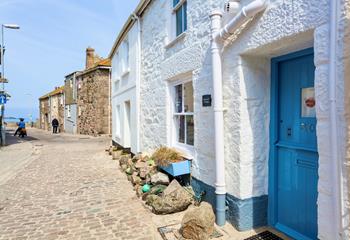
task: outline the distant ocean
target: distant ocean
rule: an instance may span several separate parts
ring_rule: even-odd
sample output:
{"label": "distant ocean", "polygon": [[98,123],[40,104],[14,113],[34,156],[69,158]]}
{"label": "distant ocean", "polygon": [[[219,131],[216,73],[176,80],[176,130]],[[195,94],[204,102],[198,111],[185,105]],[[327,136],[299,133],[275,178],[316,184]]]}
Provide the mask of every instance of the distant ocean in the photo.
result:
{"label": "distant ocean", "polygon": [[[18,122],[21,120],[19,118],[11,117],[6,117],[5,116],[4,121],[10,123],[14,122]],[[24,118],[25,123],[26,122],[28,122],[31,120],[28,118]]]}

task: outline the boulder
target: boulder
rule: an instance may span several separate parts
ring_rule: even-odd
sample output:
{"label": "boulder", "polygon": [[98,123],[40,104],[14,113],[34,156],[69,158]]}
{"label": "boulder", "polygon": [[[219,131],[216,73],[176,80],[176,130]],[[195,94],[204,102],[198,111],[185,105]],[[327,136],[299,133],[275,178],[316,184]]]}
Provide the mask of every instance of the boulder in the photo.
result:
{"label": "boulder", "polygon": [[147,165],[145,162],[139,161],[137,163],[136,161],[135,168],[138,169],[145,168]]}
{"label": "boulder", "polygon": [[113,160],[118,160],[122,154],[122,151],[120,150],[118,151],[114,151],[112,152],[112,156]]}
{"label": "boulder", "polygon": [[151,169],[147,166],[144,167],[140,169],[139,170],[139,175],[142,179],[146,179],[147,175],[149,175]]}
{"label": "boulder", "polygon": [[142,197],[143,194],[142,187],[141,185],[135,185],[135,188],[134,188],[136,192],[137,197],[140,197],[138,198]]}
{"label": "boulder", "polygon": [[127,155],[121,155],[119,161],[120,165],[124,165],[123,164],[127,165],[128,164],[129,156]]}
{"label": "boulder", "polygon": [[190,204],[191,204],[192,200],[192,196],[175,180],[173,180],[171,184],[168,186],[173,185],[172,190],[172,191],[165,193],[166,189],[164,192],[162,197],[152,194],[148,195],[147,198],[146,203],[152,207],[152,211],[156,214],[167,214],[179,212],[187,209]]}
{"label": "boulder", "polygon": [[157,186],[153,186],[150,191],[150,194],[158,195],[164,192],[164,190],[168,187],[165,185],[155,185]]}
{"label": "boulder", "polygon": [[136,185],[140,185],[141,183],[141,178],[137,176],[133,175],[132,176],[131,180],[132,184]]}
{"label": "boulder", "polygon": [[209,203],[202,202],[200,206],[193,209],[187,212],[184,216],[182,220],[180,232],[185,239],[200,240],[209,240],[210,236],[214,232],[214,228],[215,216],[212,207]]}
{"label": "boulder", "polygon": [[154,185],[161,184],[165,185],[169,185],[169,179],[168,175],[167,175],[163,173],[159,172],[151,176],[151,183]]}
{"label": "boulder", "polygon": [[124,165],[121,165],[121,170],[125,172],[128,167],[126,164],[122,164]]}

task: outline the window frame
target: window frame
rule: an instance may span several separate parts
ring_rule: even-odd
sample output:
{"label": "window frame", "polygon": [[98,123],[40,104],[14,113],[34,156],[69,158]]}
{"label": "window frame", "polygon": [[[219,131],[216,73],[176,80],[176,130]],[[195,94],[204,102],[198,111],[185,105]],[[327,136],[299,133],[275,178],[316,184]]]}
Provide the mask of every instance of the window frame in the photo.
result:
{"label": "window frame", "polygon": [[[179,37],[185,33],[187,31],[188,27],[188,21],[187,16],[188,18],[187,9],[187,0],[178,0],[178,2],[175,6],[174,4],[174,0],[171,1],[171,3],[173,24],[173,30],[172,28],[174,39],[175,39]],[[177,15],[178,11],[182,11],[181,22],[181,29],[179,33],[178,31],[178,26]]]}
{"label": "window frame", "polygon": [[116,137],[120,139],[121,137],[121,106],[119,103],[116,107],[116,120],[115,125],[116,129],[115,131]]}
{"label": "window frame", "polygon": [[[190,158],[194,156],[195,140],[195,132],[194,134],[194,144],[192,145],[187,144],[187,135],[186,131],[187,127],[186,122],[186,116],[191,116],[195,119],[194,95],[194,91],[193,82],[192,78],[185,78],[180,80],[174,81],[169,84],[170,100],[170,106],[171,104],[170,113],[170,121],[171,137],[170,142],[171,146],[180,150],[184,152]],[[189,82],[192,84],[193,92],[192,96],[193,98],[193,112],[186,112],[184,107],[185,103],[184,98],[184,85]],[[176,118],[180,116],[185,116],[184,139],[184,143],[178,142],[178,133],[179,129]],[[175,106],[176,100],[176,93],[175,89],[177,85],[182,85],[182,109],[181,113],[176,112]],[[193,130],[195,131],[195,126]]]}

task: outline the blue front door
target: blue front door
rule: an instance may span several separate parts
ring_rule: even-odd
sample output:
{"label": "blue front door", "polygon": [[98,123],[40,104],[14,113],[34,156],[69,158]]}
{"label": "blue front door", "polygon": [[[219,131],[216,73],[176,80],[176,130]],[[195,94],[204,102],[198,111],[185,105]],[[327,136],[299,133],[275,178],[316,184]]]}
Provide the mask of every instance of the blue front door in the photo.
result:
{"label": "blue front door", "polygon": [[315,73],[313,49],[309,49],[273,59],[272,64],[271,132],[270,171],[270,204],[269,219],[270,223],[279,230],[296,239],[317,239],[317,193],[318,171],[318,154],[317,150],[315,101],[314,82],[314,71]]}

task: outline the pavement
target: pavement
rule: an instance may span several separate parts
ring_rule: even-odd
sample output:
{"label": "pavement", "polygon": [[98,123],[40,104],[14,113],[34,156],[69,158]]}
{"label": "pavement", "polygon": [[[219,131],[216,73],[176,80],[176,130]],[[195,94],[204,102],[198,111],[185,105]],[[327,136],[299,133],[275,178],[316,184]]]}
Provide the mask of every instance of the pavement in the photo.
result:
{"label": "pavement", "polygon": [[[78,135],[62,134],[53,134],[42,130],[34,129],[27,129],[29,137],[22,139],[12,136],[13,130],[8,133],[7,146],[0,148],[0,240],[24,239],[37,240],[63,239],[106,240],[113,239],[162,240],[156,228],[174,224],[179,224],[185,212],[161,216],[153,214],[141,200],[137,198],[132,186],[125,176],[119,169],[119,164],[106,154],[105,149],[110,143],[110,139],[106,137],[93,137]],[[238,232],[229,223],[222,228],[216,227],[224,235],[217,240],[225,240],[244,239],[266,229],[263,228],[246,232]]]}
{"label": "pavement", "polygon": [[109,159],[104,151],[109,142],[108,139],[77,136],[63,134],[55,135],[36,129],[28,129],[28,134],[33,139],[9,143],[0,153],[0,170],[3,165],[11,172],[11,177],[2,178],[0,189],[2,200],[0,199],[0,240],[21,239],[87,239],[131,239],[142,240],[155,239],[155,228],[151,220],[151,214],[136,196],[127,180],[116,167],[116,163]]}

